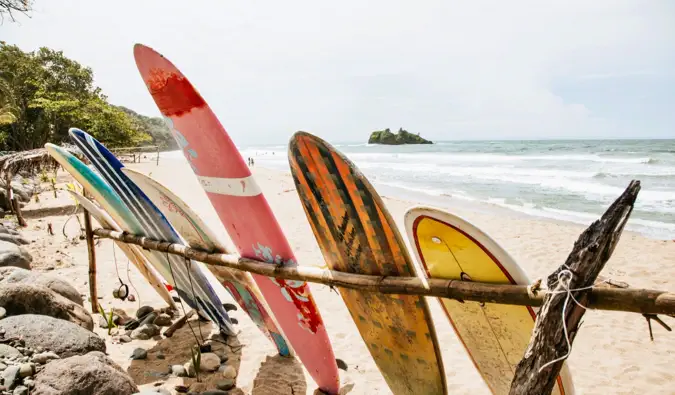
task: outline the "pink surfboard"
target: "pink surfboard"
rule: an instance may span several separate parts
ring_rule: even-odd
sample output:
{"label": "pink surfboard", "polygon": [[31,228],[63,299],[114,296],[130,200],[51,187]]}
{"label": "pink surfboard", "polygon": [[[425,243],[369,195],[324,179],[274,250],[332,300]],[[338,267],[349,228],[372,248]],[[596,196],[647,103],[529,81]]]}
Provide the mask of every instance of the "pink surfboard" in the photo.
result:
{"label": "pink surfboard", "polygon": [[[241,256],[274,264],[297,265],[294,255],[273,213],[244,160],[226,131],[208,105],[188,80],[169,60],[150,48],[138,44],[133,48],[136,64],[147,87],[187,159]],[[339,378],[335,357],[319,311],[305,282],[271,278],[253,274],[255,280],[293,349],[321,390],[333,394],[339,391]]]}

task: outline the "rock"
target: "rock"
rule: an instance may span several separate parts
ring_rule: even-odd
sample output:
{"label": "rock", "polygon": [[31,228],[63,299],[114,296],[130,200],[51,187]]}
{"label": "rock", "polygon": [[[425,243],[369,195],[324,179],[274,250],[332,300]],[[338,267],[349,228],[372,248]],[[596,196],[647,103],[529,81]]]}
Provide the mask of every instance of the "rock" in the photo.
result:
{"label": "rock", "polygon": [[134,360],[143,360],[147,358],[147,350],[146,350],[142,348],[137,348],[132,352],[131,359]]}
{"label": "rock", "polygon": [[24,385],[29,388],[33,388],[35,384],[34,380],[30,379],[31,378],[27,378],[23,380]]}
{"label": "rock", "polygon": [[75,323],[88,330],[93,330],[93,320],[89,312],[81,306],[43,286],[20,283],[5,283],[0,289],[0,306],[6,309],[8,316],[13,316],[25,314],[38,314],[58,318]]}
{"label": "rock", "polygon": [[132,341],[131,337],[127,335],[121,335],[119,339],[120,343],[128,343]]}
{"label": "rock", "polygon": [[109,358],[100,352],[91,352],[85,355],[69,357],[57,362],[47,364],[43,370],[35,378],[35,389],[31,395],[106,395],[110,394],[121,395],[130,395],[140,391],[127,374]]}
{"label": "rock", "polygon": [[7,365],[3,364],[5,363],[0,362],[0,372],[5,370],[7,367]]}
{"label": "rock", "polygon": [[160,360],[164,360],[166,358],[164,354],[158,353],[156,356],[157,359]]}
{"label": "rock", "polygon": [[44,352],[36,354],[32,358],[35,363],[44,364],[45,364],[51,360],[57,359],[61,358],[56,354],[50,351],[47,352]]}
{"label": "rock", "polygon": [[155,336],[159,335],[160,331],[159,327],[153,324],[146,324],[132,331],[131,338],[139,340],[147,340]]}
{"label": "rock", "polygon": [[148,314],[153,312],[154,310],[155,309],[151,306],[143,306],[139,308],[136,313],[136,317],[140,319],[144,317]]}
{"label": "rock", "polygon": [[25,245],[30,243],[26,240],[26,239],[19,235],[15,235],[9,234],[0,233],[0,240],[12,243],[16,245]]}
{"label": "rock", "polygon": [[406,144],[432,144],[434,143],[419,136],[408,132],[400,127],[399,131],[396,134],[392,133],[388,128],[384,130],[372,132],[367,143],[370,144],[399,145]]}
{"label": "rock", "polygon": [[153,324],[161,327],[162,326],[169,326],[172,324],[172,320],[170,316],[167,314],[163,313],[158,316],[154,320]]}
{"label": "rock", "polygon": [[230,365],[226,365],[222,373],[223,377],[227,379],[235,379],[237,375],[237,373],[234,367]]}
{"label": "rock", "polygon": [[184,367],[188,378],[189,377],[195,377],[196,375],[196,370],[192,362],[192,361],[189,362],[184,365]]}
{"label": "rock", "polygon": [[19,366],[20,368],[20,377],[23,378],[32,376],[34,373],[34,367],[32,364],[28,363],[23,363]]}
{"label": "rock", "polygon": [[179,377],[186,377],[187,375],[187,371],[183,365],[172,365],[171,368],[171,373],[176,376]]}
{"label": "rock", "polygon": [[9,366],[2,372],[3,384],[5,387],[11,390],[16,386],[16,382],[19,378],[20,370],[19,366]]}
{"label": "rock", "polygon": [[206,372],[212,372],[217,370],[220,366],[220,358],[214,353],[202,353],[200,363],[200,370]]}
{"label": "rock", "polygon": [[26,283],[45,286],[60,295],[83,307],[83,299],[79,292],[71,285],[67,282],[53,275],[38,272],[34,272],[16,267],[0,267],[0,284],[5,283]]}
{"label": "rock", "polygon": [[32,256],[21,247],[11,242],[0,240],[0,267],[16,267],[31,270]]}
{"label": "rock", "polygon": [[228,392],[219,390],[208,390],[210,391],[201,392],[201,395],[228,395]]}
{"label": "rock", "polygon": [[187,386],[181,385],[176,385],[174,388],[177,393],[187,393],[189,389]]}
{"label": "rock", "polygon": [[235,380],[233,379],[224,379],[217,382],[216,381],[216,386],[219,390],[228,391],[233,388],[235,387]]}
{"label": "rock", "polygon": [[0,307],[0,320],[6,317],[7,315],[7,310],[2,307]]}
{"label": "rock", "polygon": [[6,344],[0,344],[0,358],[14,358],[19,357],[23,354],[17,349]]}
{"label": "rock", "polygon": [[62,358],[77,355],[82,355],[92,351],[106,351],[105,342],[95,334],[71,322],[43,315],[24,314],[5,318],[0,321],[0,330],[5,330],[5,338],[17,337],[21,336],[25,342],[26,346],[34,349],[38,347],[52,351]]}
{"label": "rock", "polygon": [[12,395],[29,395],[29,388],[25,386],[21,385],[21,386],[16,387],[13,392]]}
{"label": "rock", "polygon": [[152,312],[148,314],[140,319],[139,320],[139,326],[143,326],[147,324],[153,324],[158,315],[158,314]]}

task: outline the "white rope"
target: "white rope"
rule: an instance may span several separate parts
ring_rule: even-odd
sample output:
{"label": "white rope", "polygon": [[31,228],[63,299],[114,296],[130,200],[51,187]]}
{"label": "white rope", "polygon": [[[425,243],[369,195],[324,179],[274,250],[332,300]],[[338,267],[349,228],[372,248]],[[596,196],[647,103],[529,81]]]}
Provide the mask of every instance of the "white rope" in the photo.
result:
{"label": "white rope", "polygon": [[[542,370],[551,365],[564,360],[568,358],[571,353],[571,345],[566,322],[566,311],[569,299],[571,299],[580,307],[587,310],[587,307],[580,304],[573,295],[572,292],[588,290],[592,288],[595,284],[590,286],[572,289],[569,288],[573,275],[572,271],[568,269],[561,270],[558,274],[558,284],[555,290],[549,293],[556,294],[566,293],[567,295],[564,302],[562,312],[562,317],[563,329],[568,350],[566,354],[547,363],[541,366],[538,372],[541,373]],[[600,283],[605,283],[610,280],[604,280]],[[564,288],[561,291],[560,288]]]}

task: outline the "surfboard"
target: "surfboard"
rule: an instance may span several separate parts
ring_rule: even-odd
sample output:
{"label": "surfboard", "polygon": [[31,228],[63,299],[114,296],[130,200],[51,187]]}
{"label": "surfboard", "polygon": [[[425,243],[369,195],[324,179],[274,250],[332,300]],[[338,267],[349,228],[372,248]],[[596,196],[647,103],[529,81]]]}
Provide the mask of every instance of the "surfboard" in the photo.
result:
{"label": "surfboard", "polygon": [[[417,276],[415,267],[396,225],[380,197],[366,178],[353,163],[325,141],[308,133],[298,132],[291,139],[289,146],[289,161],[292,173],[303,207],[327,264],[331,270],[361,274],[395,276]],[[389,295],[341,288],[340,293],[370,352],[393,394],[445,394],[447,390],[443,365],[432,319],[424,297],[407,295]]]}
{"label": "surfboard", "polygon": [[[180,198],[159,182],[144,174],[124,167],[121,171],[132,180],[160,210],[190,247],[208,252],[230,253],[219,243],[217,238],[199,216]],[[205,262],[206,269],[211,271],[258,327],[276,346],[281,356],[289,356],[289,348],[283,336],[277,327],[263,302],[263,298],[249,273],[220,266],[211,265]]]}
{"label": "surfboard", "polygon": [[[114,242],[127,257],[137,268],[146,280],[167,303],[171,308],[176,309],[176,305],[162,280],[148,264],[137,246],[115,241]],[[90,200],[77,192],[69,190],[69,192],[76,201],[96,219],[103,228],[116,231],[123,231],[109,215]]]}
{"label": "surfboard", "polygon": [[[274,264],[297,265],[296,259],[282,230],[266,200],[237,148],[206,102],[182,73],[168,60],[150,48],[138,44],[133,48],[137,66],[145,84],[216,211],[237,250],[241,256]],[[338,393],[339,379],[336,361],[323,321],[306,282],[277,279],[254,274],[253,277],[293,349],[321,390],[331,393]]]}
{"label": "surfboard", "polygon": [[[427,207],[413,207],[405,213],[405,228],[417,258],[426,271],[427,277],[493,283],[526,285],[531,283],[524,271],[507,252],[487,234],[464,219],[441,210]],[[508,394],[515,370],[529,343],[537,311],[529,307],[488,303],[466,302],[442,298],[441,304],[470,357],[486,383],[494,394]],[[565,395],[574,395],[574,388],[569,370],[565,362],[552,394]]]}
{"label": "surfboard", "polygon": [[[72,128],[68,130],[72,140],[88,159],[97,171],[116,193],[142,225],[139,235],[174,243],[183,243],[179,236],[159,210],[128,177],[121,172],[123,165],[107,148],[87,133],[79,129]],[[217,325],[224,334],[229,336],[235,334],[232,324],[220,300],[199,266],[188,259],[171,254],[166,254],[162,263],[164,271],[163,275],[166,279],[168,274],[174,280],[176,290],[181,298],[202,312]]]}
{"label": "surfboard", "polygon": [[[141,227],[117,194],[103,179],[90,168],[70,153],[62,148],[48,142],[45,147],[51,156],[86,189],[119,226],[125,231],[132,233],[140,231]],[[157,268],[162,268],[166,259],[164,254],[154,251],[144,250],[140,250],[141,252],[153,266],[155,270],[161,274],[168,283],[174,286],[170,277]]]}

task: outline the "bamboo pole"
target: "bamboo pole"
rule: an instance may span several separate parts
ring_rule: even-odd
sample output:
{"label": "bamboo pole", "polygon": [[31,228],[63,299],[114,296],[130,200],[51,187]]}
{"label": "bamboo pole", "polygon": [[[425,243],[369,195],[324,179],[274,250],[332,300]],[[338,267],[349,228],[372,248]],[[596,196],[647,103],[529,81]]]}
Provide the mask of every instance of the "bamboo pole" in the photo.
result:
{"label": "bamboo pole", "polygon": [[[83,210],[84,219],[85,235],[88,252],[89,268],[89,286],[92,312],[99,312],[98,305],[97,286],[96,275],[97,270],[96,267],[96,261],[94,239],[94,234],[92,230],[91,219],[91,215],[87,210]],[[85,190],[85,197],[87,194]]]}
{"label": "bamboo pole", "polygon": [[[287,266],[283,267],[240,257],[234,254],[226,254],[210,253],[190,248],[185,245],[159,241],[139,236],[99,228],[92,232],[97,236],[137,245],[150,250],[166,252],[216,266],[222,266],[270,277],[304,281],[332,286],[389,294],[403,294],[439,297],[459,300],[527,306],[541,306],[548,291],[529,292],[528,286],[520,285],[493,284],[441,279],[427,279],[428,286],[418,277],[393,277],[357,274],[302,266]],[[599,310],[621,311],[645,314],[675,314],[675,293],[655,290],[626,288],[618,289],[597,286],[588,292],[588,307]]]}

